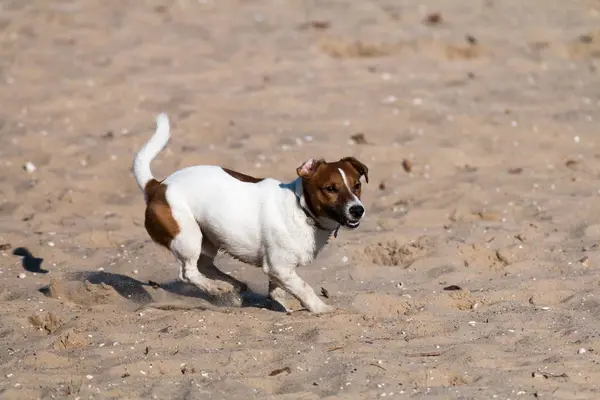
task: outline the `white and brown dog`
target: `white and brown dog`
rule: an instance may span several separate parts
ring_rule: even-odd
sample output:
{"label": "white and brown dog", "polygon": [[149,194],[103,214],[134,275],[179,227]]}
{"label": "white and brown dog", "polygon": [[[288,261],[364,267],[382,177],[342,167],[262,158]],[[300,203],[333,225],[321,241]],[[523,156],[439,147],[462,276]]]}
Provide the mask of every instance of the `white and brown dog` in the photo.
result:
{"label": "white and brown dog", "polygon": [[[146,199],[145,225],[147,232],[154,241],[171,250],[180,264],[179,278],[214,296],[234,291],[240,292],[247,289],[245,284],[215,268],[213,261],[219,249],[243,262],[262,268],[269,278],[269,297],[285,307],[285,290],[297,298],[305,308],[314,313],[332,312],[335,308],[325,304],[296,272],[296,267],[312,262],[334,232],[341,226],[353,229],[358,227],[365,210],[361,200],[361,175],[368,181],[368,168],[354,157],[348,157],[332,163],[310,159],[297,168],[298,178],[287,184],[269,178],[261,179],[216,166],[193,166],[177,171],[161,182],[154,179],[149,164],[167,144],[170,134],[169,121],[165,113],[156,118],[156,132],[137,154],[133,163],[133,173]],[[201,272],[209,267],[217,279],[211,279]]]}

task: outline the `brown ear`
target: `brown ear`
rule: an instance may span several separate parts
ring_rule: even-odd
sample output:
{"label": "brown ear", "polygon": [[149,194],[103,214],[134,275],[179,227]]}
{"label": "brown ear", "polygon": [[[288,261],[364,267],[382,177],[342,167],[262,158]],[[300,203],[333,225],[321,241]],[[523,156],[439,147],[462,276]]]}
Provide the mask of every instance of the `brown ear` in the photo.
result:
{"label": "brown ear", "polygon": [[340,160],[341,161],[350,163],[359,173],[362,177],[364,175],[367,183],[369,182],[368,173],[368,167],[364,164],[355,158],[353,157],[346,157]]}
{"label": "brown ear", "polygon": [[320,165],[324,163],[324,160],[316,160],[311,158],[305,162],[297,168],[297,173],[299,177],[304,178],[309,178],[313,176],[317,170]]}

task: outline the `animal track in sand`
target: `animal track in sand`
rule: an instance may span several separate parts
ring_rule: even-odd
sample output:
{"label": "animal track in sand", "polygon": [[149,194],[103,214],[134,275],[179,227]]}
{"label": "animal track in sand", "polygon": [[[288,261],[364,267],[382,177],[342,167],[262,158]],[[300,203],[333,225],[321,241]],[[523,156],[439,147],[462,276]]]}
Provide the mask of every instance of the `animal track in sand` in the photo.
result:
{"label": "animal track in sand", "polygon": [[373,263],[384,266],[400,266],[407,267],[414,261],[429,254],[431,251],[430,239],[423,237],[407,243],[400,243],[396,240],[392,240],[385,242],[380,242],[367,246],[364,250],[365,254],[370,257]]}
{"label": "animal track in sand", "polygon": [[44,330],[47,334],[51,334],[60,328],[63,324],[62,318],[53,313],[49,312],[44,315],[35,314],[29,317],[28,319],[32,326],[40,330]]}
{"label": "animal track in sand", "polygon": [[485,245],[475,243],[473,244],[462,244],[458,245],[458,255],[463,260],[465,267],[488,267],[492,269],[499,270],[505,267],[530,258],[532,250],[528,247],[519,244],[496,249],[486,247]]}

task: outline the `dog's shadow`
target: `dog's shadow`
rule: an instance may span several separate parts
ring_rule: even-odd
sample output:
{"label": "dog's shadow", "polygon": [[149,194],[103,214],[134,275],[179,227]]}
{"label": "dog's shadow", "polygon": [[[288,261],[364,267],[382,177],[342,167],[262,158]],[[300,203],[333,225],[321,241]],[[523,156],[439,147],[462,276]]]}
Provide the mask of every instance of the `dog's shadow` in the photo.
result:
{"label": "dog's shadow", "polygon": [[22,257],[22,265],[25,270],[29,272],[34,273],[46,274],[50,271],[41,268],[42,263],[44,259],[35,257],[27,248],[23,247],[19,247],[14,249],[13,254],[14,255]]}
{"label": "dog's shadow", "polygon": [[[139,305],[145,305],[158,301],[153,295],[158,290],[163,290],[169,294],[179,296],[190,298],[200,299],[216,306],[228,306],[227,302],[220,298],[216,298],[201,291],[193,285],[178,281],[170,281],[162,283],[152,282],[154,281],[143,282],[132,277],[120,274],[103,271],[89,271],[75,274],[73,279],[81,281],[87,281],[93,284],[102,284],[110,286],[122,297]],[[247,290],[239,295],[241,302],[241,307],[265,308],[277,311],[281,311],[268,297],[250,290]]]}

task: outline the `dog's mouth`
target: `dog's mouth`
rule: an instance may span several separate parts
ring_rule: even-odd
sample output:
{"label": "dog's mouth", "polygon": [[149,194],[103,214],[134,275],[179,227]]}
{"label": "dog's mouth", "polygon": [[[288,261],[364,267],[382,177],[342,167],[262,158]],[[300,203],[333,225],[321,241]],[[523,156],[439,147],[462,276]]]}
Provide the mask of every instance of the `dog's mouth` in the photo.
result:
{"label": "dog's mouth", "polygon": [[355,229],[359,227],[361,219],[356,219],[352,218],[339,210],[334,208],[329,208],[331,209],[327,209],[327,216],[334,221],[335,221],[342,226],[349,229]]}
{"label": "dog's mouth", "polygon": [[348,228],[350,229],[354,229],[358,228],[360,224],[360,220],[346,220],[344,224],[343,225]]}

